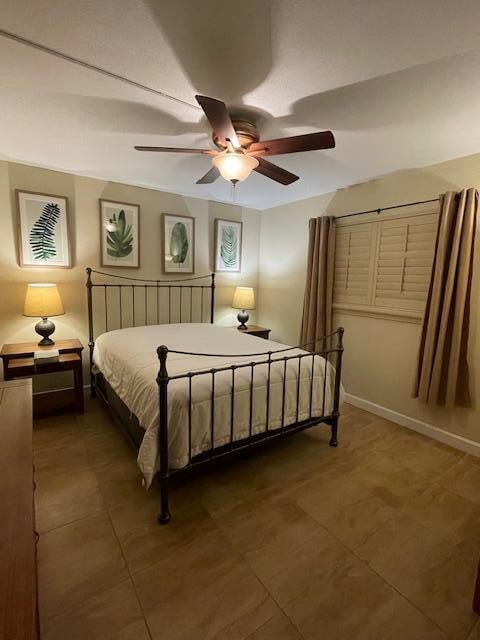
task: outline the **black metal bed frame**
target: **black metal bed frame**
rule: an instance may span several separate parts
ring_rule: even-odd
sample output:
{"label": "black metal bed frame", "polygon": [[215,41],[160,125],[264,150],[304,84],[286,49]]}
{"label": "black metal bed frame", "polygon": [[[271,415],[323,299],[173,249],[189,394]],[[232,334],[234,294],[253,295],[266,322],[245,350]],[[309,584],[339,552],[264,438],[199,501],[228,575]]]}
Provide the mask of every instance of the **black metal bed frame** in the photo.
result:
{"label": "black metal bed frame", "polygon": [[[336,447],[339,413],[344,330],[340,327],[333,333],[307,345],[247,354],[225,354],[189,352],[169,349],[165,344],[158,347],[159,371],[157,377],[159,404],[159,473],[161,508],[158,520],[161,525],[170,521],[169,500],[169,479],[171,475],[262,444],[268,441],[298,432],[321,423],[327,423],[331,428],[330,446]],[[94,329],[93,306],[93,288],[104,289],[103,300],[105,312],[105,333],[109,330],[108,314],[109,302],[108,290],[112,288],[118,290],[119,318],[119,328],[123,328],[122,289],[131,290],[132,314],[132,326],[142,326],[135,324],[136,287],[144,290],[143,300],[144,324],[148,325],[148,288],[156,289],[154,317],[159,325],[162,288],[167,290],[168,324],[172,322],[172,292],[178,289],[178,299],[179,307],[175,315],[179,322],[193,322],[194,289],[201,292],[197,300],[200,304],[199,322],[204,321],[204,291],[210,289],[209,323],[214,323],[215,274],[182,280],[149,280],[115,275],[87,268],[87,288],[91,390],[91,397],[97,397],[96,375],[93,370]],[[168,385],[172,380],[188,380],[188,464],[181,469],[170,469],[168,446]],[[210,431],[211,447],[202,453],[192,456],[192,380],[199,376],[211,376],[210,413]],[[236,357],[240,358],[257,357],[262,359],[170,376],[167,370],[167,358],[169,353],[208,357]],[[215,447],[215,392],[216,374],[231,371],[229,441],[225,444]],[[249,436],[235,441],[235,374],[240,369],[250,369],[249,392]],[[265,411],[265,431],[253,434],[253,403],[254,373],[257,366],[265,366],[267,371]],[[271,367],[276,363],[283,363],[281,427],[269,428],[271,379]],[[296,419],[293,424],[285,425],[286,386],[287,382],[287,363],[294,360],[299,361],[296,376]],[[299,421],[301,371],[302,362],[306,358],[312,358],[309,397],[309,418]],[[313,391],[316,356],[324,358],[322,415],[313,416]],[[332,413],[325,415],[325,401],[328,363],[332,359],[335,371]],[[120,284],[107,282],[93,283],[92,274],[130,281]],[[315,347],[308,352],[285,356],[288,351],[311,346]],[[186,316],[182,308],[185,304],[184,289],[190,292],[187,301],[189,311]],[[196,284],[209,278],[210,284]],[[324,346],[321,350],[315,348],[319,342]],[[333,342],[336,337],[335,346],[326,347]]]}

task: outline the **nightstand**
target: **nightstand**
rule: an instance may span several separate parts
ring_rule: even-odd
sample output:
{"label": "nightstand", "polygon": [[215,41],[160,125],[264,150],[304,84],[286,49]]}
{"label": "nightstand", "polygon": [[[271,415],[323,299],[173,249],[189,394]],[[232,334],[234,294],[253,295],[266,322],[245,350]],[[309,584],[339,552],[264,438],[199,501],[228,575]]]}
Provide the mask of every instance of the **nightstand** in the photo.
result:
{"label": "nightstand", "polygon": [[261,326],[255,325],[248,325],[246,329],[239,329],[236,326],[239,332],[255,336],[266,339],[270,338],[269,337],[270,329]]}
{"label": "nightstand", "polygon": [[[82,357],[83,345],[77,338],[70,340],[57,340],[54,345],[42,347],[35,342],[10,344],[4,344],[0,353],[3,363],[4,377],[7,381],[22,377],[30,377],[41,374],[68,371],[73,371],[74,386],[72,395],[72,390],[34,395],[34,415],[40,415],[51,409],[65,408],[65,405],[73,406],[79,414],[84,412]],[[59,360],[55,362],[35,364],[33,358],[35,351],[46,351],[56,348],[59,352]]]}

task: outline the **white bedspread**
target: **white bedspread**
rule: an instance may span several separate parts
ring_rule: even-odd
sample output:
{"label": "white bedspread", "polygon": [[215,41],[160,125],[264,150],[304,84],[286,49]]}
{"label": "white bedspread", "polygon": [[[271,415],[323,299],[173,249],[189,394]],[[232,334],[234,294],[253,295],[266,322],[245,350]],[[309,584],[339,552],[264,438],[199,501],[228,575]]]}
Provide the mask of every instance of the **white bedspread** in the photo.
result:
{"label": "white bedspread", "polygon": [[[113,331],[101,335],[95,340],[94,362],[112,388],[137,418],[145,433],[137,458],[148,487],[159,467],[158,444],[158,422],[159,412],[157,376],[159,365],[156,349],[163,344],[172,349],[207,353],[244,354],[284,349],[286,345],[244,334],[234,329],[209,324],[189,323],[130,328]],[[298,359],[289,360],[287,368],[284,419],[285,426],[310,417],[310,405],[312,363],[315,359],[312,401],[312,416],[330,415],[333,407],[334,368],[322,358],[309,356],[301,360],[300,382],[298,386]],[[188,379],[170,380],[168,387],[169,462],[171,468],[181,468],[188,464]],[[192,377],[192,457],[211,448],[211,410],[212,378],[211,373]],[[226,371],[215,374],[214,446],[218,447],[230,441],[232,371]],[[263,360],[266,356],[216,357],[192,356],[168,353],[167,368],[169,376],[190,372],[207,370],[227,365]],[[234,441],[249,436],[251,366],[235,371],[234,424]],[[266,404],[268,365],[254,367],[252,434],[262,433],[266,428]],[[282,361],[271,365],[268,429],[281,427],[284,365]],[[292,350],[271,358],[304,353],[299,350]],[[300,390],[297,416],[297,386]],[[324,374],[327,370],[324,399]]]}

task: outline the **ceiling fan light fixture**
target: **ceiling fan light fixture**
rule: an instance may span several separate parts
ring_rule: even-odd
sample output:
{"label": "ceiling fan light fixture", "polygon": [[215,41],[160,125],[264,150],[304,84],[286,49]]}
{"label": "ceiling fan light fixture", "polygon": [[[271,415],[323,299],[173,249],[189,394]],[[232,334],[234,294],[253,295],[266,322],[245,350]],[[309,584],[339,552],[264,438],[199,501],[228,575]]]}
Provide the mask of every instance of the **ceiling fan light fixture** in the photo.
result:
{"label": "ceiling fan light fixture", "polygon": [[233,182],[234,184],[239,181],[244,181],[259,164],[258,160],[255,157],[247,155],[241,152],[233,151],[227,151],[214,157],[212,160],[213,165],[218,169],[221,175],[225,180]]}

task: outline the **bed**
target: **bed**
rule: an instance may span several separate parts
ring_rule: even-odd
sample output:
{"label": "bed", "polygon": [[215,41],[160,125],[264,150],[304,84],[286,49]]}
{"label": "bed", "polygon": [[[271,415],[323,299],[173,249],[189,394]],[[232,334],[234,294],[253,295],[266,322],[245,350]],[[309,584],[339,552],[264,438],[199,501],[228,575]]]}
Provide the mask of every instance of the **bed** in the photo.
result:
{"label": "bed", "polygon": [[[159,522],[165,525],[170,519],[168,485],[170,475],[324,422],[331,427],[330,446],[336,446],[339,409],[343,396],[340,379],[343,348],[341,328],[315,345],[307,345],[309,350],[243,334],[235,329],[214,324],[215,275],[178,281],[130,279],[87,269],[89,340],[92,396],[102,395],[119,419],[127,434],[139,449],[137,460],[148,488],[156,476],[160,483],[161,504]],[[93,274],[102,276],[103,282],[93,282]]]}

